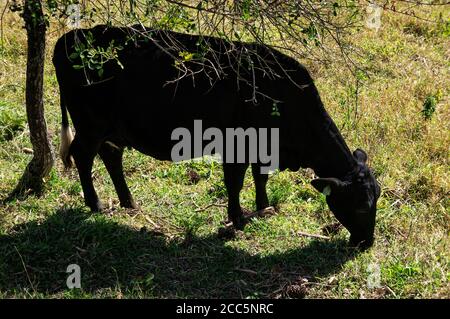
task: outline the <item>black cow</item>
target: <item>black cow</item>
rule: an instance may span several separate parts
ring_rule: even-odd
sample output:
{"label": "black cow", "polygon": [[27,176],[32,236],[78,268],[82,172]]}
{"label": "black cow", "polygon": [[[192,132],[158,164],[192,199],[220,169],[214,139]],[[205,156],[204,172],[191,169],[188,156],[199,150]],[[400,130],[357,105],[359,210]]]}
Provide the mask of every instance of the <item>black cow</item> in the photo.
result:
{"label": "black cow", "polygon": [[[289,169],[296,172],[300,167],[310,167],[320,177],[311,182],[318,191],[327,193],[327,203],[337,218],[351,233],[351,244],[369,247],[373,242],[377,199],[380,195],[380,187],[366,164],[367,154],[359,148],[352,154],[334,123],[324,108],[315,85],[307,70],[295,60],[273,49],[257,44],[224,41],[213,37],[202,37],[171,32],[146,29],[139,30],[152,37],[130,36],[131,29],[98,26],[91,29],[74,30],[61,37],[56,44],[53,60],[60,89],[62,117],[61,145],[60,152],[66,167],[74,160],[78,170],[86,203],[94,212],[103,209],[94,188],[91,173],[94,156],[100,155],[112,179],[122,206],[133,208],[137,207],[125,182],[122,165],[123,147],[131,147],[160,160],[171,160],[171,150],[175,142],[171,140],[171,132],[178,127],[192,128],[194,119],[202,119],[204,127],[226,128],[231,127],[279,127],[280,170]],[[248,164],[223,163],[224,179],[228,194],[228,216],[236,228],[243,228],[245,221],[239,203],[239,196]],[[122,66],[113,59],[103,65],[101,75],[95,67],[73,68],[84,63],[73,51],[89,41],[93,47],[108,48],[112,42],[122,47],[117,53]],[[269,205],[266,190],[267,175],[260,172],[258,163],[252,163],[252,169],[256,190],[256,205],[259,210]],[[197,53],[198,59],[186,59],[185,64],[190,71],[184,74],[178,60],[181,52]],[[77,130],[74,139],[70,130],[67,109]],[[273,115],[275,103],[279,116]],[[205,43],[211,49],[202,52]]]}

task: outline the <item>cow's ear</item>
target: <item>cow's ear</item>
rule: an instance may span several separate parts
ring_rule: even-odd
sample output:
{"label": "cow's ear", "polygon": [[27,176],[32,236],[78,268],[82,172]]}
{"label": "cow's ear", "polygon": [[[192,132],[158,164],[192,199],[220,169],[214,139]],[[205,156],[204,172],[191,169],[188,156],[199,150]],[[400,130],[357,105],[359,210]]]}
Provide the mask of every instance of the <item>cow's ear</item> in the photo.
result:
{"label": "cow's ear", "polygon": [[319,178],[311,181],[311,183],[315,189],[327,196],[334,192],[341,190],[345,187],[346,184],[339,179],[337,178]]}
{"label": "cow's ear", "polygon": [[364,150],[357,148],[353,153],[353,155],[358,162],[366,163],[366,162],[368,158],[366,152]]}

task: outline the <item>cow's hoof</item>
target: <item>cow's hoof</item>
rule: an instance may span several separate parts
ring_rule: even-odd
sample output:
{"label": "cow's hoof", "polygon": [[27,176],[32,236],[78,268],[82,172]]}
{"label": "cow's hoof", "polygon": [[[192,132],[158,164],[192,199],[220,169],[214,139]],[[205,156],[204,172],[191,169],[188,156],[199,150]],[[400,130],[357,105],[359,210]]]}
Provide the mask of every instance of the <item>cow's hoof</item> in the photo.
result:
{"label": "cow's hoof", "polygon": [[140,208],[140,206],[133,201],[129,202],[120,203],[122,208],[133,209],[139,210]]}
{"label": "cow's hoof", "polygon": [[91,210],[93,213],[97,213],[102,212],[104,208],[103,204],[99,201],[96,202],[92,204],[87,204],[87,205]]}
{"label": "cow's hoof", "polygon": [[131,207],[129,208],[133,209],[140,210],[140,206],[134,202],[132,202],[131,205]]}
{"label": "cow's hoof", "polygon": [[224,227],[220,227],[218,230],[218,237],[221,239],[227,240],[232,239],[235,237],[236,233],[235,228],[231,226],[232,227],[228,227],[226,226]]}
{"label": "cow's hoof", "polygon": [[356,236],[351,235],[350,237],[349,246],[350,248],[355,249],[362,252],[367,250],[372,247],[374,242],[374,238],[362,239],[358,239],[354,237]]}
{"label": "cow's hoof", "polygon": [[233,225],[236,230],[244,230],[244,229],[246,225],[249,221],[249,219],[243,216],[238,218],[237,218],[233,220]]}

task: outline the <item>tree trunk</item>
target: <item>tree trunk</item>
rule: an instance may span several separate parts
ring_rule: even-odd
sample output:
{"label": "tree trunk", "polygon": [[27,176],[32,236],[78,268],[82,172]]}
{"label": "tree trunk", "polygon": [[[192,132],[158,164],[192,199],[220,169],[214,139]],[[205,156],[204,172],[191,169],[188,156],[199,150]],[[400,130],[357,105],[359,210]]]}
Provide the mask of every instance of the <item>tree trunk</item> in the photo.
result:
{"label": "tree trunk", "polygon": [[24,7],[23,16],[27,33],[27,42],[28,46],[27,59],[26,84],[26,109],[31,141],[33,147],[34,155],[27,167],[13,193],[14,196],[26,194],[30,192],[38,193],[42,191],[44,179],[49,174],[54,163],[54,157],[51,144],[48,137],[46,122],[44,116],[43,93],[43,86],[45,54],[46,22],[43,14],[42,5],[40,0],[26,0]]}

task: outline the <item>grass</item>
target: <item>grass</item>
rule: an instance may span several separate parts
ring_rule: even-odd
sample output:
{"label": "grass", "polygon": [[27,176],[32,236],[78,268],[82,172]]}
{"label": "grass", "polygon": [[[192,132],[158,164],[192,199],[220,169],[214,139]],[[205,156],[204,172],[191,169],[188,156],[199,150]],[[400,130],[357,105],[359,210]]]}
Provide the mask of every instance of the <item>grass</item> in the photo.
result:
{"label": "grass", "polygon": [[[60,160],[48,179],[46,192],[40,197],[33,196],[0,205],[0,297],[27,298],[103,298],[235,297],[252,298],[267,297],[318,298],[446,298],[450,295],[449,248],[449,122],[450,53],[448,23],[437,26],[400,16],[384,14],[382,27],[378,32],[363,30],[354,41],[368,51],[363,58],[372,71],[358,80],[358,114],[354,117],[355,80],[338,64],[327,66],[309,63],[324,103],[352,148],[361,147],[368,151],[371,166],[382,185],[376,228],[376,244],[368,251],[357,255],[346,247],[347,231],[341,230],[328,241],[299,236],[297,232],[321,233],[324,226],[335,222],[322,196],[312,189],[308,170],[278,173],[269,178],[269,201],[278,208],[278,215],[253,222],[233,240],[224,241],[217,237],[217,231],[226,217],[226,195],[220,166],[213,163],[195,163],[173,164],[157,161],[133,151],[126,151],[124,162],[129,187],[143,209],[138,212],[119,209],[113,186],[102,163],[97,160],[94,170],[95,183],[100,196],[111,207],[108,214],[91,214],[84,206],[76,171],[64,172]],[[24,120],[24,98],[26,39],[19,17],[10,15],[5,20],[4,45],[0,51],[0,198],[7,197],[32,156],[23,150],[30,147],[29,136]],[[56,78],[50,60],[53,45],[60,33],[53,31],[49,34],[45,78],[45,107],[50,136],[56,149],[59,143],[60,116]],[[66,286],[67,265],[79,264],[82,272],[82,289],[69,290]],[[254,190],[249,170],[246,177],[241,205],[254,210]],[[373,269],[379,269],[381,283],[372,289],[366,284],[373,274]],[[448,22],[448,10],[436,9],[430,13],[436,15],[441,11]],[[192,170],[200,178],[192,179]]]}

